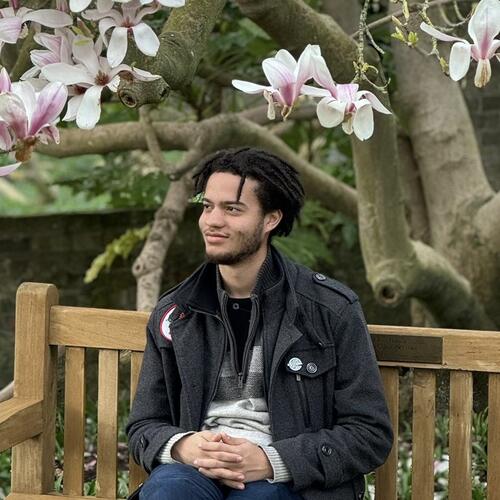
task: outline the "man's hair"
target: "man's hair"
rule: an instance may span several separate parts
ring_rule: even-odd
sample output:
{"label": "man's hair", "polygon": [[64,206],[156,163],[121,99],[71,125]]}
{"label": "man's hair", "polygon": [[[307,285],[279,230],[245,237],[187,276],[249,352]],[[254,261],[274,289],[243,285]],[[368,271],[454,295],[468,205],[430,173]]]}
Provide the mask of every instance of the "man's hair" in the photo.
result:
{"label": "man's hair", "polygon": [[209,177],[215,172],[227,172],[241,177],[236,200],[239,201],[244,183],[247,177],[258,182],[256,194],[264,214],[280,209],[283,215],[279,225],[270,232],[270,240],[274,235],[281,236],[286,236],[291,232],[294,220],[298,219],[300,211],[304,203],[304,190],[299,178],[299,174],[296,169],[278,157],[265,151],[247,147],[244,148],[221,150],[209,156],[201,163],[198,173],[193,176],[195,180],[195,196],[199,195],[205,191]]}

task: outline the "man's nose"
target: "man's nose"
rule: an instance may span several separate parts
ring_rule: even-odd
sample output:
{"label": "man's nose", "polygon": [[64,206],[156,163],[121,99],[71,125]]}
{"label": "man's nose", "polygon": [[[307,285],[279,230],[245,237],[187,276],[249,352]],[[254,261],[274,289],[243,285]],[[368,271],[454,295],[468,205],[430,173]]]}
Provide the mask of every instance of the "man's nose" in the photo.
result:
{"label": "man's nose", "polygon": [[205,214],[205,221],[208,226],[220,227],[224,225],[225,223],[223,211],[215,207],[211,210],[211,211]]}

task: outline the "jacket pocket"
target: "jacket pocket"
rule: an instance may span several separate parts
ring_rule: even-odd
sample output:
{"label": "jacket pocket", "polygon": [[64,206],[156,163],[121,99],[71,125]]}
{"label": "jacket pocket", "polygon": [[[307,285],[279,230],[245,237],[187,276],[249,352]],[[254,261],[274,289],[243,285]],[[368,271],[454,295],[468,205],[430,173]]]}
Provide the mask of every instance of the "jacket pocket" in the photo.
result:
{"label": "jacket pocket", "polygon": [[319,348],[318,346],[295,349],[287,354],[285,360],[287,373],[294,375],[297,390],[300,402],[301,409],[306,430],[311,430],[326,424],[325,418],[318,419],[318,415],[325,414],[331,411],[331,405],[326,402],[329,397],[329,388],[333,387],[333,370],[336,365],[336,359],[334,345]]}

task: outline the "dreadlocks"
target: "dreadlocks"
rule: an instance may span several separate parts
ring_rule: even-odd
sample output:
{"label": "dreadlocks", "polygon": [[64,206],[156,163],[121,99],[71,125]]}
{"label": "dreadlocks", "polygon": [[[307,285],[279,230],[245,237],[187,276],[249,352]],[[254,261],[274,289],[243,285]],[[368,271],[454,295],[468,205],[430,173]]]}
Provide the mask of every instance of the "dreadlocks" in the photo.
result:
{"label": "dreadlocks", "polygon": [[304,202],[304,190],[299,178],[299,174],[296,169],[278,157],[262,150],[246,147],[244,148],[223,150],[219,151],[205,159],[200,166],[198,173],[194,175],[195,183],[195,195],[203,193],[209,178],[214,172],[227,172],[241,177],[237,197],[239,201],[245,180],[248,177],[258,182],[258,187],[256,193],[258,199],[265,214],[278,209],[282,211],[283,215],[282,219],[276,228],[271,232],[270,236],[286,236],[291,232],[294,221],[298,217]]}

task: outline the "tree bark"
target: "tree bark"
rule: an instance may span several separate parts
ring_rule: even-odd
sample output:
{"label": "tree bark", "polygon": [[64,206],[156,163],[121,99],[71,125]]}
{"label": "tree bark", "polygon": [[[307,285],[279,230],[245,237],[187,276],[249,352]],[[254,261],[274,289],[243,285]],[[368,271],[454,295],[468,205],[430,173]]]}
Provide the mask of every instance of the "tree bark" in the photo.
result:
{"label": "tree bark", "polygon": [[[437,315],[437,322],[444,325],[459,324],[468,314],[472,314],[472,324],[481,325],[492,324],[479,303],[472,294],[467,280],[460,276],[446,260],[431,248],[411,241],[405,215],[400,177],[394,117],[375,113],[375,132],[370,140],[362,142],[353,137],[352,142],[358,194],[358,216],[361,246],[368,278],[377,300],[383,305],[395,306],[408,297],[417,296]],[[337,23],[318,13],[299,0],[238,0],[241,10],[271,35],[281,46],[297,53],[309,43],[319,43],[326,61],[336,80],[342,82],[350,81],[354,72],[349,65],[356,58],[354,42],[341,29]],[[449,307],[434,307],[432,290],[427,287],[426,280],[440,277],[445,280],[441,300],[449,303]],[[459,304],[454,303],[458,296],[461,300]]]}

